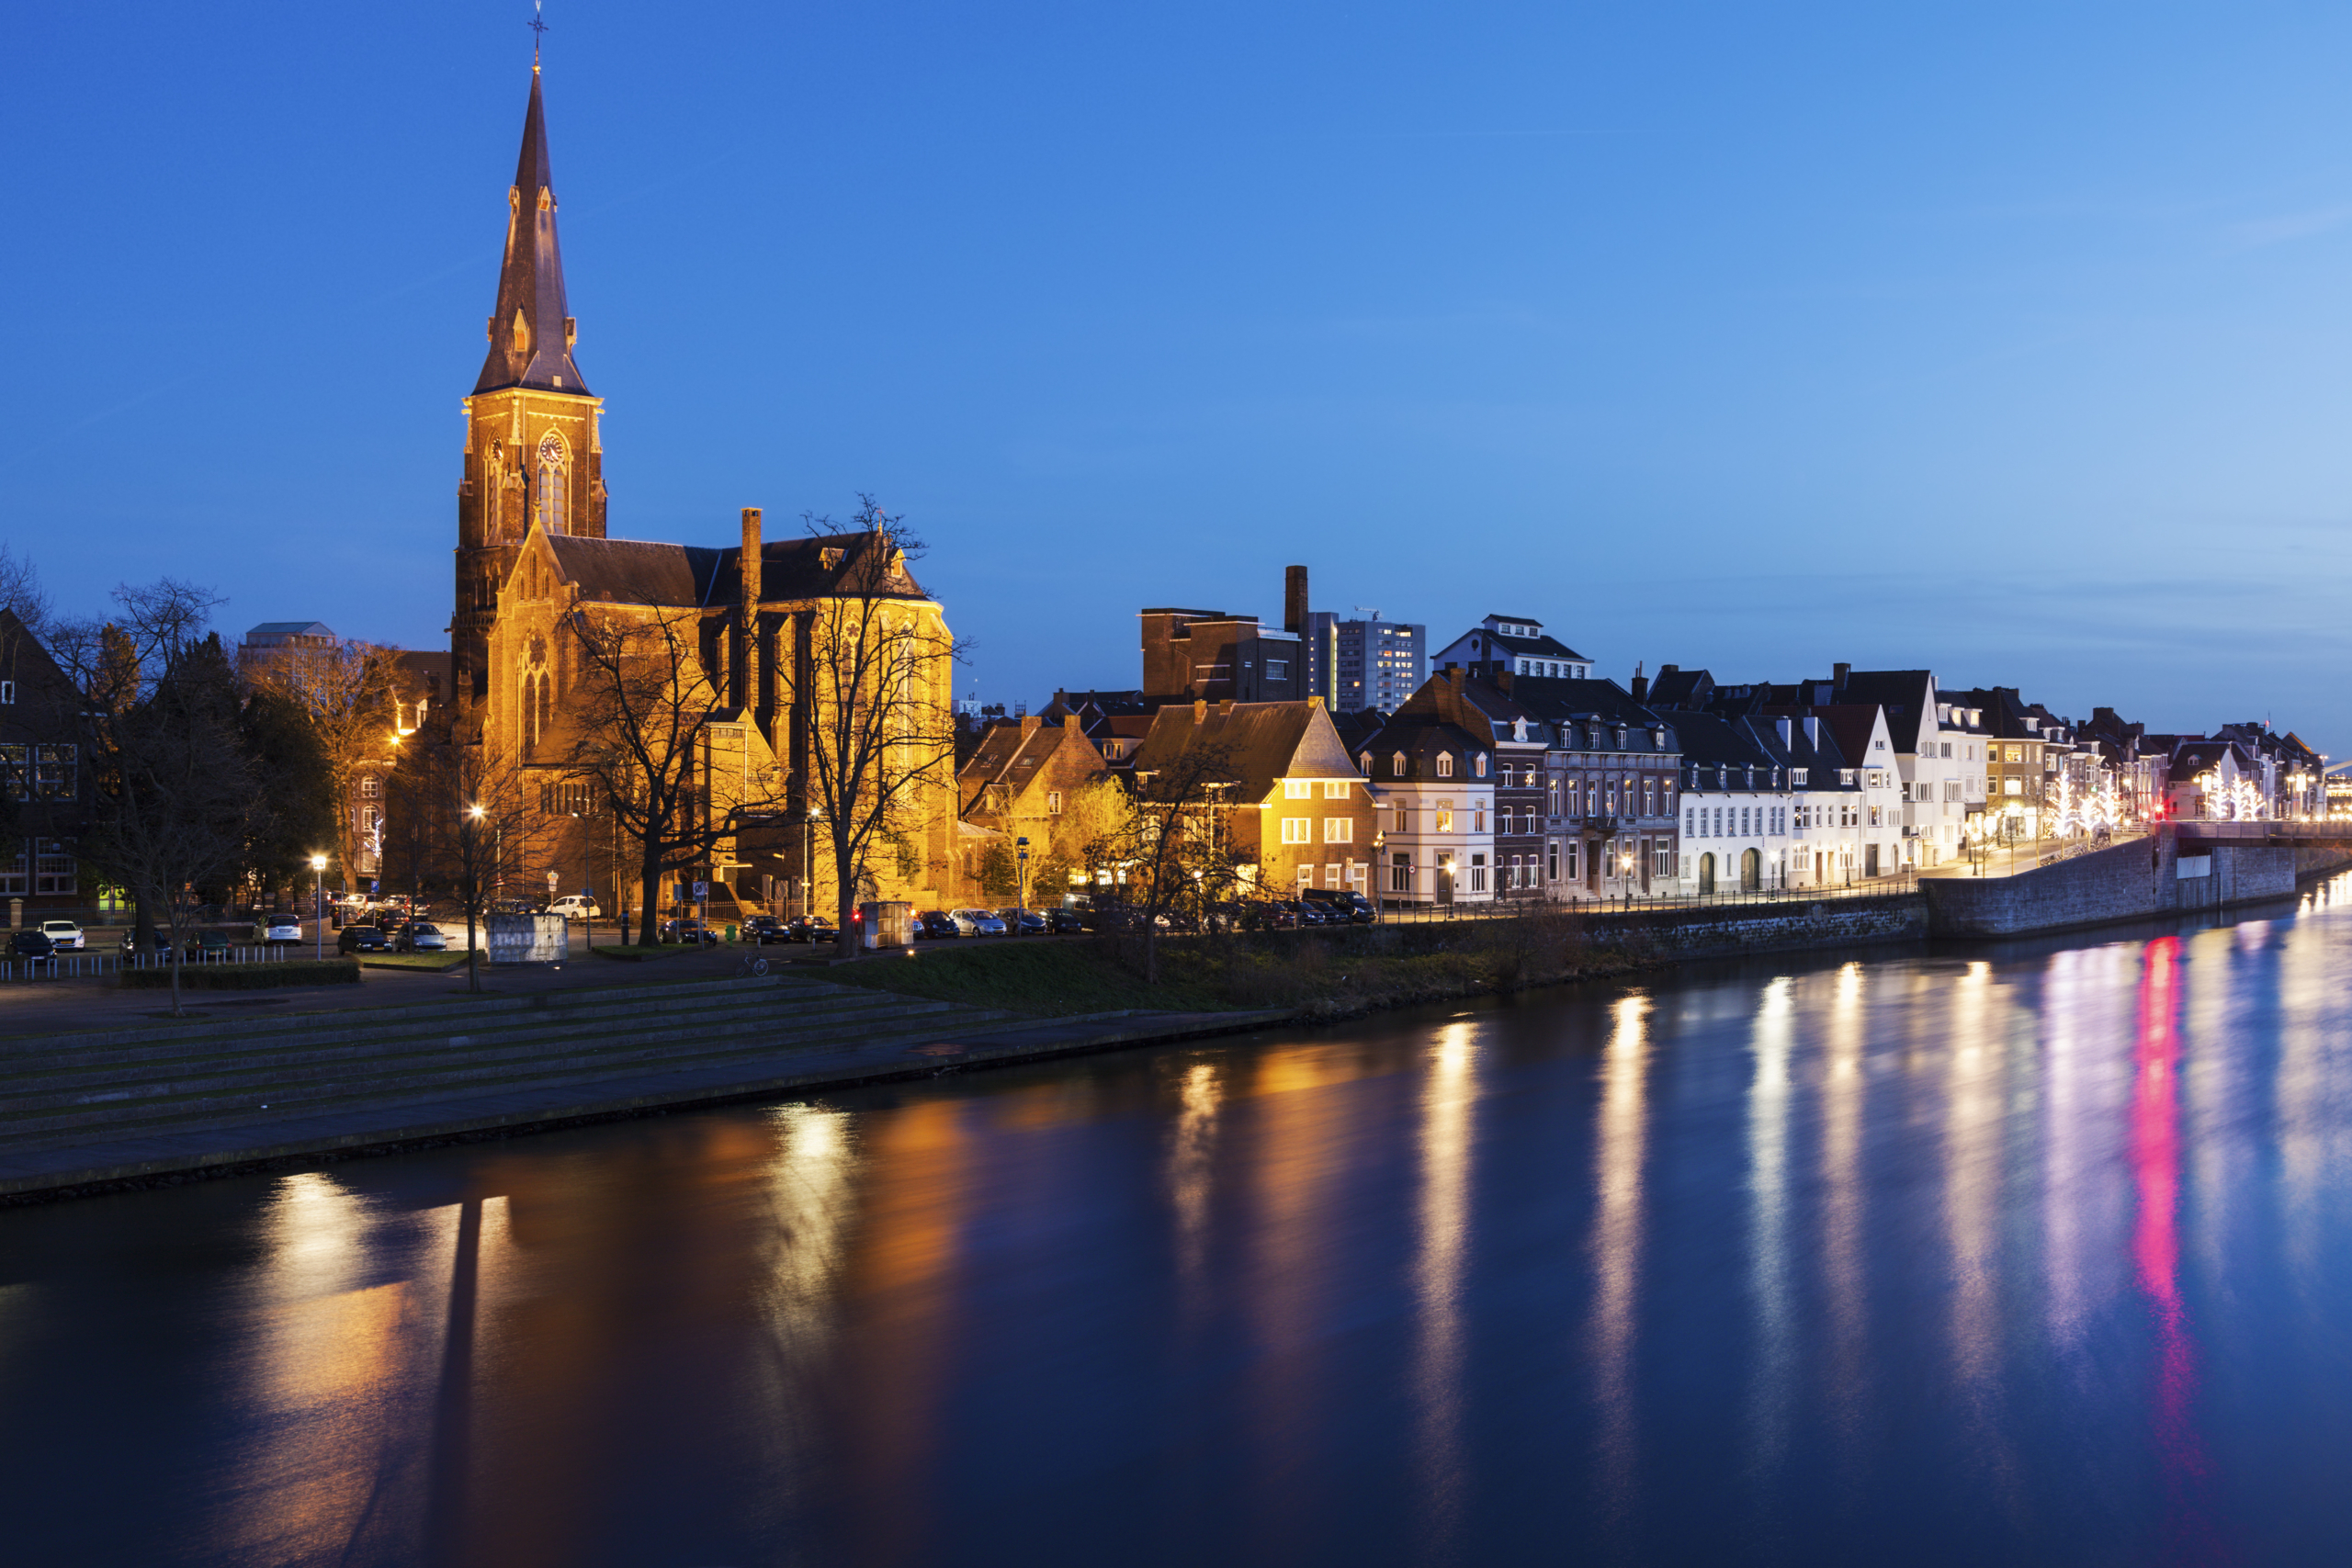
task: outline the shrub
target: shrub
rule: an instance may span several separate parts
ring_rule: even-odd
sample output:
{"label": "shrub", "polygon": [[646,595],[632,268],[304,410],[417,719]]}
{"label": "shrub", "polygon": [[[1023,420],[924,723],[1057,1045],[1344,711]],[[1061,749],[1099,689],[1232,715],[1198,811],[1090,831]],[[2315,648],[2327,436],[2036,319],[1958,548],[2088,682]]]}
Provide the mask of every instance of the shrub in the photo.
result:
{"label": "shrub", "polygon": [[[183,989],[257,989],[360,983],[359,963],[355,959],[342,958],[334,960],[312,960],[241,964],[192,964],[182,967],[180,983]],[[169,989],[172,982],[168,968],[124,969],[118,982],[122,988]]]}

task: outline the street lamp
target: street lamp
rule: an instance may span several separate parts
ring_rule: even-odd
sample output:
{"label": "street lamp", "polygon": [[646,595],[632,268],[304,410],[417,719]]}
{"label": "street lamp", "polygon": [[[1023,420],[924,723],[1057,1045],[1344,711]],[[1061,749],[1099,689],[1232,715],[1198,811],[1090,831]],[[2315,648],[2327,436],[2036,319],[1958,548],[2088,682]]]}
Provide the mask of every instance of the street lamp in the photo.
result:
{"label": "street lamp", "polygon": [[311,865],[314,872],[314,908],[315,955],[318,960],[323,961],[323,933],[325,921],[322,908],[322,874],[328,861],[326,855],[314,853],[311,858]]}

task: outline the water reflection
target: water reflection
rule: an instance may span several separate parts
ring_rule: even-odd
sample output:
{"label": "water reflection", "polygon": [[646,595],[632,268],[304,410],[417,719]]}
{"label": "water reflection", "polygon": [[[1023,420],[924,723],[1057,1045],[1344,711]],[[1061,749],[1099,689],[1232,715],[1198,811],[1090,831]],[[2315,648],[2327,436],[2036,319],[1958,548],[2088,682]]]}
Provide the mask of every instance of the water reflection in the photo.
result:
{"label": "water reflection", "polygon": [[1642,1264],[1650,998],[1635,994],[1623,998],[1611,1009],[1613,1026],[1603,1052],[1595,1165],[1597,1201],[1590,1246],[1596,1278],[1589,1338],[1595,1371],[1595,1397],[1600,1415],[1600,1495],[1612,1522],[1622,1521],[1637,1461],[1638,1420],[1634,1361]]}
{"label": "water reflection", "polygon": [[1643,1562],[2323,1562],[2352,1531],[2352,1502],[2335,1483],[2352,1247],[2352,1068],[2340,1046],[2352,985],[2352,909],[2335,898],[2301,916],[2155,940],[1687,972],[1634,990],[1561,990],[1512,1002],[872,1090],[0,1215],[0,1417],[22,1440],[0,1473],[13,1559],[141,1562],[1514,1562],[1561,1553]]}
{"label": "water reflection", "polygon": [[1434,1046],[1422,1094],[1421,1181],[1414,1280],[1418,1312],[1413,1382],[1419,1415],[1419,1485],[1425,1555],[1435,1552],[1457,1532],[1466,1482],[1462,1442],[1466,1305],[1461,1299],[1471,1219],[1471,1127],[1476,1093],[1476,1049],[1471,1024],[1448,1025]]}

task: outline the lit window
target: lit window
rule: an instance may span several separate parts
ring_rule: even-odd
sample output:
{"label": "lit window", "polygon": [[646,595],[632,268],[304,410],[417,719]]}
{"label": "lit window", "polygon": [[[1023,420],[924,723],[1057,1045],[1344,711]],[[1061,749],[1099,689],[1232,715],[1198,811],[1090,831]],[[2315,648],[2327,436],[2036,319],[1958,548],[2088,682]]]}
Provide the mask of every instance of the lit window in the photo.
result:
{"label": "lit window", "polygon": [[1312,781],[1306,780],[1286,779],[1284,783],[1284,797],[1288,799],[1312,799],[1313,785]]}
{"label": "lit window", "polygon": [[1349,781],[1337,779],[1325,781],[1323,792],[1324,798],[1343,800],[1350,797],[1351,788]]}
{"label": "lit window", "polygon": [[1437,833],[1451,833],[1453,829],[1453,815],[1450,802],[1440,802],[1433,811],[1433,831]]}
{"label": "lit window", "polygon": [[1328,844],[1344,844],[1352,842],[1352,819],[1348,818],[1325,818],[1323,821],[1324,831],[1323,841]]}
{"label": "lit window", "polygon": [[1307,844],[1313,841],[1312,832],[1313,819],[1306,818],[1284,818],[1282,822],[1282,841],[1285,844]]}
{"label": "lit window", "polygon": [[1451,753],[1440,752],[1436,758],[1435,770],[1436,775],[1440,777],[1453,777],[1453,757]]}
{"label": "lit window", "polygon": [[1061,814],[1063,797],[1061,792],[1052,791],[1046,794],[1048,814]]}

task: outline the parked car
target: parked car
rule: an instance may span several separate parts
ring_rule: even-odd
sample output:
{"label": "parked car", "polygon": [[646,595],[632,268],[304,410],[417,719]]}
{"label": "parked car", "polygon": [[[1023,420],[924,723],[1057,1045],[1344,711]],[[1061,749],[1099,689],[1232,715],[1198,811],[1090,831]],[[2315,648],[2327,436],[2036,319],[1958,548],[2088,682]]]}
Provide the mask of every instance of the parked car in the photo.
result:
{"label": "parked car", "polygon": [[660,940],[665,943],[708,946],[717,944],[718,938],[700,919],[684,917],[664,922],[660,931]]}
{"label": "parked car", "polygon": [[42,931],[29,928],[13,932],[10,943],[10,953],[13,958],[31,960],[48,959],[55,954],[54,943]]}
{"label": "parked car", "polygon": [[380,927],[368,924],[347,924],[338,935],[338,953],[345,954],[360,952],[381,953],[386,951],[388,944],[385,931]]}
{"label": "parked car", "polygon": [[601,919],[603,912],[592,897],[582,894],[564,895],[554,900],[547,912],[564,916],[567,919]]}
{"label": "parked car", "polygon": [[1053,935],[1081,933],[1085,930],[1082,914],[1075,908],[1058,907],[1045,913],[1047,929]]}
{"label": "parked car", "polygon": [[997,910],[998,919],[1004,923],[1010,934],[1020,935],[1044,934],[1047,928],[1045,915],[1040,911],[1018,908]]}
{"label": "parked car", "polygon": [[915,935],[922,939],[946,939],[961,937],[965,932],[954,916],[944,911],[932,910],[920,913],[915,919]]}
{"label": "parked car", "polygon": [[986,909],[967,908],[950,911],[951,918],[956,921],[961,933],[967,936],[1000,936],[1007,934],[1005,924],[991,912]]}
{"label": "parked car", "polygon": [[56,951],[80,951],[86,947],[84,933],[76,922],[66,919],[52,919],[42,921],[40,931],[50,938]]}
{"label": "parked car", "polygon": [[1327,889],[1302,891],[1301,901],[1314,907],[1331,924],[1372,924],[1376,920],[1376,912],[1369,900],[1361,894],[1351,889]]}
{"label": "parked car", "polygon": [[197,962],[227,961],[232,945],[227,935],[216,930],[203,930],[191,935],[185,945],[186,958]]}
{"label": "parked car", "polygon": [[272,913],[256,922],[254,940],[265,944],[277,945],[300,944],[303,940],[302,923],[300,917],[290,913]]}
{"label": "parked car", "polygon": [[789,940],[785,924],[775,917],[765,915],[754,915],[747,919],[741,928],[741,940],[763,947],[772,942],[781,943]]}
{"label": "parked car", "polygon": [[413,920],[402,925],[392,939],[393,951],[401,953],[447,952],[448,944],[446,935],[432,922]]}
{"label": "parked car", "polygon": [[831,944],[838,941],[838,930],[829,919],[820,915],[793,916],[786,925],[786,941],[813,944]]}

